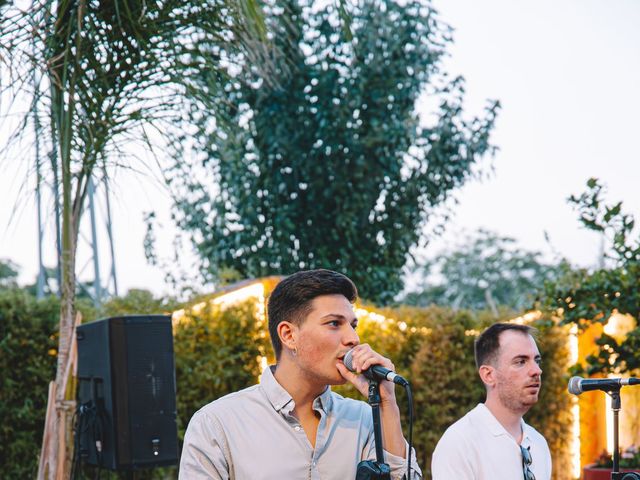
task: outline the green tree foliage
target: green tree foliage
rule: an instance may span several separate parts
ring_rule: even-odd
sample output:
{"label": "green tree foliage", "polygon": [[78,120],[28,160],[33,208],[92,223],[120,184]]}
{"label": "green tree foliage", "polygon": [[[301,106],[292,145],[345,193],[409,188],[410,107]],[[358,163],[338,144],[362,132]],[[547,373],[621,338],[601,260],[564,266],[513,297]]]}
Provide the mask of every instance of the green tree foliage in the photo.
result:
{"label": "green tree foliage", "polygon": [[[200,153],[201,163],[195,168],[184,168],[183,159],[187,151],[179,150],[172,179],[179,225],[192,234],[207,276],[215,280],[221,271],[235,269],[241,278],[290,273],[304,268],[335,267],[352,277],[365,298],[385,302],[402,288],[401,271],[410,248],[420,241],[427,218],[461,185],[470,178],[482,155],[491,150],[488,141],[498,106],[491,103],[483,117],[464,120],[462,106],[464,89],[461,77],[449,81],[441,70],[441,61],[451,37],[428,2],[379,0],[349,5],[350,28],[340,28],[340,9],[330,3],[320,6],[310,0],[289,0],[268,3],[265,19],[277,50],[265,62],[257,62],[243,50],[212,50],[211,55],[229,61],[228,78],[213,74],[202,77],[200,91],[209,95],[194,97],[190,114],[200,126],[189,146]],[[427,124],[421,126],[414,105],[424,92],[436,106]]]}
{"label": "green tree foliage", "polygon": [[[544,305],[552,310],[560,312],[564,323],[578,325],[582,330],[594,323],[605,324],[613,313],[628,314],[637,321],[640,316],[640,240],[634,233],[635,220],[631,215],[624,213],[621,202],[608,205],[604,199],[605,188],[597,179],[593,178],[587,182],[587,190],[579,196],[571,196],[569,200],[578,210],[581,223],[587,228],[602,234],[609,243],[605,266],[594,271],[576,270],[548,285],[545,292]],[[640,367],[640,328],[635,327],[624,339],[616,339],[604,333],[598,340],[599,352],[587,358],[587,373],[617,373],[638,371]]]}
{"label": "green tree foliage", "polygon": [[0,288],[5,288],[15,286],[17,278],[19,271],[19,267],[15,263],[10,260],[0,260]]}
{"label": "green tree foliage", "polygon": [[160,314],[170,315],[175,310],[179,307],[179,303],[173,299],[169,298],[156,298],[150,291],[142,289],[130,289],[124,296],[112,298],[103,305],[99,312],[101,317],[110,317],[120,315]]}
{"label": "green tree foliage", "polygon": [[500,236],[485,230],[480,230],[472,237],[467,239],[461,246],[435,258],[417,269],[424,279],[420,287],[404,296],[403,303],[424,306],[432,304],[477,310],[490,309],[497,313],[497,306],[506,306],[515,310],[520,310],[533,305],[537,293],[542,291],[544,282],[556,279],[569,269],[565,261],[555,264],[550,264],[543,261],[539,252],[525,250],[517,247],[514,239]]}

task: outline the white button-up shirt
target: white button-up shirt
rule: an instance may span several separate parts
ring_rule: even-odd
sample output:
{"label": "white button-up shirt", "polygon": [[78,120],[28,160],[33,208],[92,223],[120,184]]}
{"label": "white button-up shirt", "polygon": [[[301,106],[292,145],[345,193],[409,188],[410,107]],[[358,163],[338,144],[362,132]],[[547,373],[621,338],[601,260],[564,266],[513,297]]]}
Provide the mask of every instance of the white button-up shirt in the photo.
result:
{"label": "white button-up shirt", "polygon": [[[522,453],[517,442],[498,421],[484,404],[480,404],[448,428],[438,443],[432,457],[432,480],[520,480],[524,478]],[[529,468],[535,475],[536,480],[549,480],[551,476],[551,457],[547,443],[543,436],[522,420],[523,439],[520,445],[531,450],[532,463]]]}
{"label": "white button-up shirt", "polygon": [[[327,389],[313,402],[313,409],[321,415],[314,449],[299,422],[292,414],[295,404],[288,392],[276,381],[269,367],[263,371],[260,384],[225,396],[207,405],[194,414],[187,429],[181,458],[179,480],[205,479],[266,480],[283,479],[342,480],[355,478],[357,465],[362,460],[375,459],[375,447],[371,407],[364,402],[345,398]],[[390,466],[393,480],[402,479],[407,467],[407,460],[385,452],[385,462]],[[421,474],[413,453],[411,466],[413,479],[420,480]]]}

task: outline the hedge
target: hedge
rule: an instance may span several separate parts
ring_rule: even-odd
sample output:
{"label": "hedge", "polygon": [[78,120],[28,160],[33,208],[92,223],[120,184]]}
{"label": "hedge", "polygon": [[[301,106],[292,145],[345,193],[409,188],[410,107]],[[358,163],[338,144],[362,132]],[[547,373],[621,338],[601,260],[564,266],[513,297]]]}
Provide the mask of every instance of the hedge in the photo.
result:
{"label": "hedge", "polygon": [[[414,443],[425,478],[429,480],[431,455],[437,441],[447,427],[485,398],[485,391],[476,371],[473,356],[473,340],[485,327],[497,321],[504,321],[517,316],[512,312],[504,312],[497,318],[487,313],[474,313],[435,307],[424,308],[398,307],[367,315],[362,310],[358,330],[361,339],[392,359],[398,372],[411,380],[413,388],[415,416]],[[176,329],[175,335],[179,420],[181,438],[189,418],[201,406],[225,394],[256,383],[261,370],[258,361],[262,355],[273,361],[266,331],[252,304],[223,311],[214,308],[195,316]],[[567,330],[544,318],[532,323],[539,331],[538,345],[542,354],[543,386],[539,403],[526,415],[526,421],[539,430],[548,440],[554,463],[554,480],[572,479],[569,452],[571,428],[570,399],[566,392],[568,363]],[[351,385],[334,388],[342,395],[363,398]],[[404,416],[403,425],[407,425],[405,396],[399,391],[398,399]]]}
{"label": "hedge", "polygon": [[[35,478],[37,471],[45,418],[49,382],[55,378],[56,369],[60,305],[58,298],[53,296],[38,300],[26,290],[15,288],[0,288],[0,420],[0,478]],[[106,304],[102,314],[132,313],[136,311],[147,313],[163,313],[164,302],[153,300],[148,292],[133,291],[124,296]],[[96,312],[87,300],[79,299],[77,305],[85,322],[95,319]],[[108,474],[101,477],[108,478]]]}
{"label": "hedge", "polygon": [[59,316],[59,303],[53,297],[39,302],[23,290],[0,290],[0,420],[0,470],[3,478],[35,478],[36,474],[42,438],[49,382],[54,378],[56,368],[57,328]]}
{"label": "hedge", "polygon": [[[358,332],[362,340],[392,358],[398,372],[410,379],[413,386],[415,412],[414,443],[425,478],[430,479],[430,457],[436,442],[447,427],[484,399],[484,389],[475,370],[473,358],[473,342],[477,334],[490,323],[514,317],[512,313],[504,312],[497,318],[488,314],[433,307],[423,308],[398,307],[369,314],[359,311],[361,317]],[[54,333],[58,317],[58,306],[55,300],[36,301],[25,294],[0,292],[0,414],[3,419],[8,418],[0,427],[1,471],[9,478],[34,477],[40,445],[48,383],[55,373],[55,358],[52,354],[57,343]],[[198,408],[221,396],[256,383],[261,371],[261,358],[266,357],[273,362],[266,326],[255,304],[246,303],[225,309],[215,306],[185,312],[183,319],[174,329],[179,437],[181,442],[189,419]],[[526,420],[545,435],[551,448],[554,464],[554,480],[570,480],[569,446],[571,426],[570,399],[566,392],[568,356],[566,330],[543,318],[534,322],[540,333],[538,342],[543,358],[543,387],[539,404],[527,415]],[[135,301],[120,301],[104,310],[111,315],[136,312]],[[154,302],[139,293],[147,313],[159,313],[168,306],[162,302]],[[136,478],[172,478],[176,468],[138,474]],[[362,397],[350,385],[334,389],[347,396]],[[401,409],[406,417],[406,399],[400,391],[398,397]]]}

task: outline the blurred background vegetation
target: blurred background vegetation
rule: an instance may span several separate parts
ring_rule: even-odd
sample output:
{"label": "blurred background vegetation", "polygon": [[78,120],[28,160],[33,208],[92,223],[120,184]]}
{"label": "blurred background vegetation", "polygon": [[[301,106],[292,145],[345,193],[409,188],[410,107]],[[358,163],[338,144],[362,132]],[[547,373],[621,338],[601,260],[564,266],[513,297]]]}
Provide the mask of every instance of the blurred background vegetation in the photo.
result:
{"label": "blurred background vegetation", "polygon": [[[476,335],[492,322],[513,318],[515,311],[504,308],[496,318],[490,311],[455,310],[436,306],[424,307],[399,306],[380,309],[367,305],[358,311],[361,319],[358,329],[361,340],[390,356],[399,372],[412,380],[415,410],[414,443],[422,469],[428,476],[431,454],[439,437],[449,425],[484,398],[484,389],[474,368],[473,342]],[[0,413],[13,421],[3,423],[0,433],[0,444],[7,447],[0,463],[3,472],[16,477],[33,477],[36,470],[44,418],[47,382],[55,368],[57,299],[53,297],[38,301],[29,293],[15,286],[0,290],[0,387]],[[216,398],[256,383],[261,372],[261,357],[274,361],[266,327],[252,300],[226,308],[210,305],[194,314],[187,305],[184,315],[174,329],[179,437],[181,441],[191,415],[198,409]],[[540,331],[540,348],[543,354],[544,385],[540,408],[534,408],[526,419],[548,438],[558,472],[569,467],[569,429],[564,428],[568,421],[570,398],[565,394],[568,368],[567,330],[548,320],[540,319],[532,322]],[[100,316],[136,313],[169,313],[181,305],[154,298],[145,291],[131,291],[125,297],[111,299],[100,312]],[[165,468],[139,474],[137,478],[173,478],[176,469]],[[360,394],[347,386],[336,388],[340,394],[361,398]],[[406,397],[399,392],[399,402],[407,426]],[[92,321],[97,313],[86,304],[84,321]]]}

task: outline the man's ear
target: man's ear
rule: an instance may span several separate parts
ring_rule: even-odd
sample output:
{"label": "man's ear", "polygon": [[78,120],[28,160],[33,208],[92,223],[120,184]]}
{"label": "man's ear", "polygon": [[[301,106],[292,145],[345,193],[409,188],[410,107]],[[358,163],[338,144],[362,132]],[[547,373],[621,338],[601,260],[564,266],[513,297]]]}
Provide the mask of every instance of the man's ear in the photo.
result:
{"label": "man's ear", "polygon": [[495,374],[495,368],[489,365],[482,365],[479,369],[479,375],[483,383],[487,386],[494,386],[496,381]]}
{"label": "man's ear", "polygon": [[294,351],[296,350],[297,330],[296,326],[288,321],[283,321],[278,324],[277,329],[278,335],[283,346],[290,350]]}

